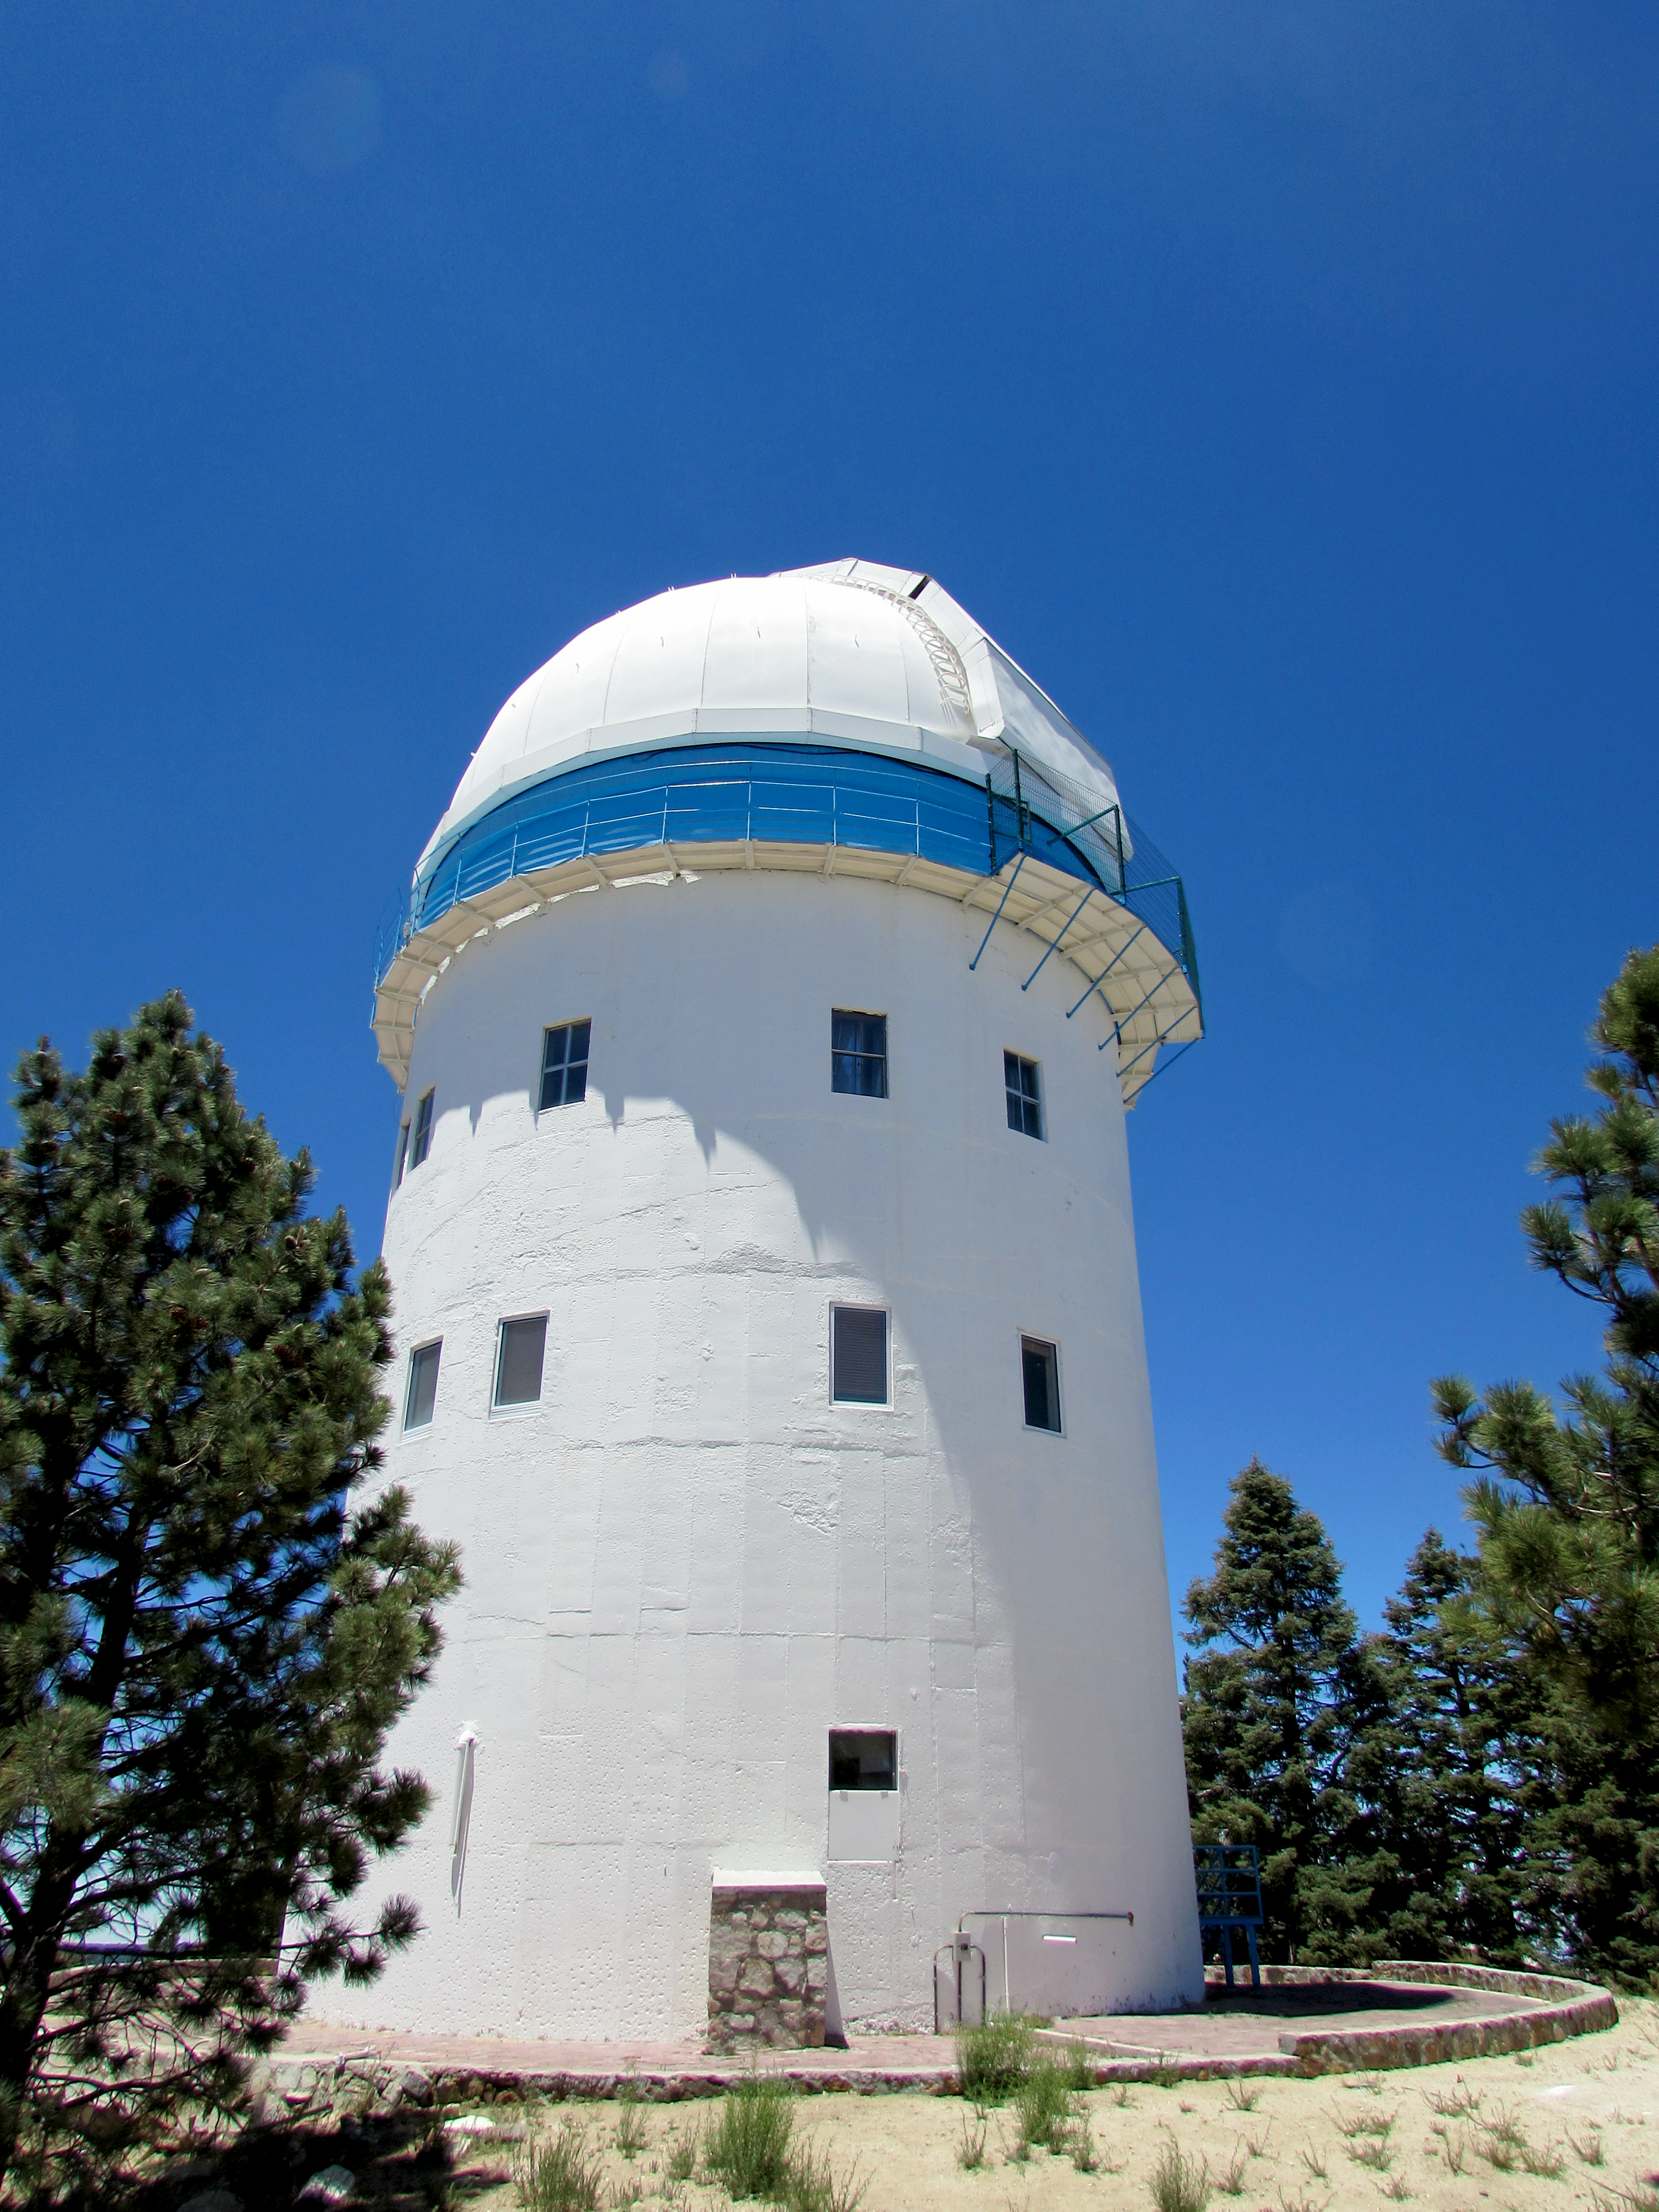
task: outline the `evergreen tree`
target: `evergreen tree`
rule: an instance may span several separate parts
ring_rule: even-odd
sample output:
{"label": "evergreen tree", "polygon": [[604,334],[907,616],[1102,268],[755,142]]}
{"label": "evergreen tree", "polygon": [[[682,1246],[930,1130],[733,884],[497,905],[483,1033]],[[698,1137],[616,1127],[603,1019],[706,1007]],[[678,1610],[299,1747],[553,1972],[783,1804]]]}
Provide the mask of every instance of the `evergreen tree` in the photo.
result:
{"label": "evergreen tree", "polygon": [[1532,1838],[1535,1895],[1583,1964],[1638,1982],[1659,1973],[1659,947],[1632,952],[1604,995],[1590,1037],[1599,1054],[1587,1079],[1602,1102],[1594,1116],[1558,1120],[1536,1166],[1567,1195],[1527,1209],[1522,1217],[1534,1263],[1603,1310],[1606,1360],[1601,1375],[1569,1377],[1563,1417],[1530,1382],[1504,1382],[1480,1398],[1461,1376],[1435,1384],[1445,1456],[1478,1476],[1465,1494],[1479,1533],[1478,1597],[1491,1619],[1527,1658],[1558,1774],[1557,1799]]}
{"label": "evergreen tree", "polygon": [[20,1145],[0,1156],[0,2174],[26,2160],[117,2155],[179,2110],[234,2104],[246,2054],[269,2045],[313,1975],[335,1969],[364,1980],[416,1931],[413,1906],[395,1900],[369,1930],[354,1929],[343,1911],[374,1854],[394,1847],[428,1804],[421,1778],[378,1765],[386,1730],[426,1679],[439,1643],[435,1610],[459,1581],[453,1548],[424,1539],[395,1488],[352,1509],[352,1497],[378,1468],[389,1291],[378,1263],[354,1287],[346,1220],[307,1217],[308,1158],[289,1159],[237,1100],[231,1072],[176,993],[143,1008],[128,1030],[100,1033],[86,1073],[67,1073],[46,1041],[19,1064]]}
{"label": "evergreen tree", "polygon": [[1530,1690],[1506,1641],[1471,1600],[1472,1560],[1453,1552],[1431,1528],[1409,1562],[1401,1593],[1385,1606],[1386,1631],[1370,1642],[1370,1656],[1386,1698],[1386,1723],[1370,1731],[1352,1765],[1355,1784],[1375,1814],[1379,1839],[1394,1868],[1368,1901],[1364,1925],[1380,1955],[1434,1960],[1471,1953],[1492,1964],[1522,1965],[1527,1930],[1516,1908],[1524,1878],[1526,1814],[1537,1808],[1539,1745]]}
{"label": "evergreen tree", "polygon": [[1182,1719],[1194,1840],[1255,1845],[1262,1875],[1265,1956],[1280,1962],[1332,1962],[1364,1954],[1362,1927],[1371,1890],[1394,1871],[1352,1788],[1352,1764],[1384,1718],[1382,1687],[1340,1591],[1340,1568],[1318,1516],[1297,1506],[1290,1484],[1254,1460],[1233,1480],[1212,1577],[1192,1583],[1184,1603],[1188,1643],[1202,1654],[1187,1662]]}

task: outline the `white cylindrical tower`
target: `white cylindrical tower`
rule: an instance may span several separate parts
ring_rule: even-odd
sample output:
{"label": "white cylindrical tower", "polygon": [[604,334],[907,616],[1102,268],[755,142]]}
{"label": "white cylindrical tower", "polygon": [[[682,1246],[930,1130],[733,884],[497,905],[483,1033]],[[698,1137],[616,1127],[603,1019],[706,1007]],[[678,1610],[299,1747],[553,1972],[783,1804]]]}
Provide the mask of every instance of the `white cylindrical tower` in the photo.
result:
{"label": "white cylindrical tower", "polygon": [[751,2030],[775,2039],[934,2021],[934,1954],[961,1924],[979,1948],[988,2000],[1073,2012],[1168,2006],[1201,1996],[1201,1972],[1123,1116],[1164,1052],[1201,1034],[1195,961],[1178,879],[1123,820],[1111,771],[1036,684],[926,575],[847,562],[665,593],[583,633],[517,690],[477,750],[377,951],[375,1032],[404,1098],[386,1236],[400,1361],[386,1467],[428,1532],[459,1540],[466,1578],[434,1675],[391,1747],[434,1785],[433,1814],[376,1881],[418,1899],[426,1932],[371,1990],[319,1992],[332,2017],[456,2032],[614,2039]]}

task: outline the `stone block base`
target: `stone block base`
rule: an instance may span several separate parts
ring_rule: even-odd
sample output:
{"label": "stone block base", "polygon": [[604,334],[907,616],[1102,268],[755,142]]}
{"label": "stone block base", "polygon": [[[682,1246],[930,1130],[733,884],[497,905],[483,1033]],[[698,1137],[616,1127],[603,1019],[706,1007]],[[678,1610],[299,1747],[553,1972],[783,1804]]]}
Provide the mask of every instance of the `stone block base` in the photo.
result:
{"label": "stone block base", "polygon": [[828,1951],[825,1884],[815,1879],[715,1875],[711,1897],[708,1978],[708,2045],[726,2051],[760,2044],[777,2048],[814,2048],[824,2045]]}

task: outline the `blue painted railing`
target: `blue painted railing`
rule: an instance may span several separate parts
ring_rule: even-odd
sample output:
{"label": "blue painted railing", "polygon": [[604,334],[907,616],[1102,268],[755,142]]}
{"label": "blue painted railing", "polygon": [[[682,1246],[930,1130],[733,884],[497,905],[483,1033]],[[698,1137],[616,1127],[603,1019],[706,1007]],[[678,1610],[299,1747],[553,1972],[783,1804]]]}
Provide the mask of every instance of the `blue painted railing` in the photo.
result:
{"label": "blue painted railing", "polygon": [[1195,959],[1178,879],[1139,833],[1115,842],[1095,829],[1067,835],[1060,804],[1044,805],[1040,782],[1018,800],[997,787],[887,756],[775,741],[677,748],[571,769],[501,804],[463,832],[386,912],[376,939],[374,979],[377,988],[409,935],[438,920],[457,902],[515,878],[590,854],[599,856],[658,847],[750,841],[911,854],[975,874],[989,873],[1022,848],[1080,881],[1092,883],[1133,909],[1196,981]]}

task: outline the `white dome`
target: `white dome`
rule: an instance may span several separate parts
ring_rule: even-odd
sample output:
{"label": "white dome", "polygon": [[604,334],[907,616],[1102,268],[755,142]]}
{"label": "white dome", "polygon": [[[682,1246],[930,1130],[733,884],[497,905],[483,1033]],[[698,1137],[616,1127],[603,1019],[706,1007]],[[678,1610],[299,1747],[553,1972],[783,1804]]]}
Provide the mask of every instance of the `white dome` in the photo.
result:
{"label": "white dome", "polygon": [[584,630],[517,689],[492,722],[422,860],[504,798],[590,757],[642,751],[702,736],[809,735],[861,749],[929,757],[977,778],[985,771],[974,747],[1000,750],[1002,736],[1109,806],[1118,797],[1109,768],[1044,695],[938,585],[924,574],[846,560],[823,568],[706,583],[659,594]]}

